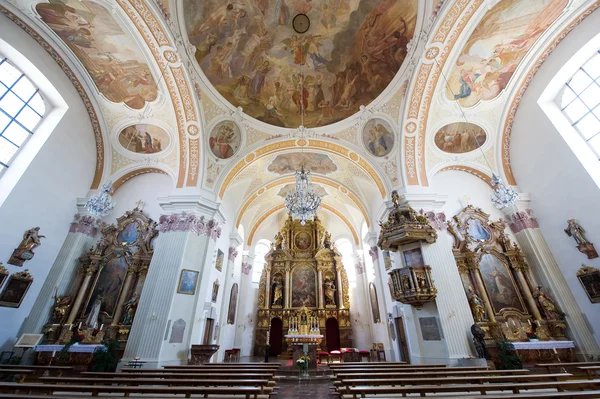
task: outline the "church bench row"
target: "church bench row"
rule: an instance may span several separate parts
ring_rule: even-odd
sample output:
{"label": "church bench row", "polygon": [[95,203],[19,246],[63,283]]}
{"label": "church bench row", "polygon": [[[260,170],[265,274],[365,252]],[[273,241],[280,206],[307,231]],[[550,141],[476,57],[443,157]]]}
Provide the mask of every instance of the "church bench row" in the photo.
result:
{"label": "church bench row", "polygon": [[[547,399],[596,399],[600,398],[600,390],[595,390],[593,391],[584,391],[562,392],[522,392],[518,394],[492,394],[480,395],[470,396],[472,395],[464,396],[435,396],[436,399],[515,399],[538,399],[542,398]],[[376,397],[367,397],[364,399],[381,399]]]}
{"label": "church bench row", "polygon": [[576,368],[590,366],[600,366],[600,360],[595,362],[576,362],[554,363],[542,363],[534,365],[538,368],[546,368],[549,372],[554,368]]}
{"label": "church bench row", "polygon": [[8,377],[10,377],[18,375],[20,377],[16,380],[19,382],[23,382],[28,375],[33,375],[37,372],[34,370],[22,368],[3,368],[1,369],[0,370],[0,375]]}
{"label": "church bench row", "polygon": [[225,373],[259,373],[270,374],[274,375],[275,371],[273,370],[247,369],[226,370],[222,369],[202,368],[191,368],[187,369],[121,369],[119,370],[123,373],[181,373],[179,374],[192,373],[216,374]]}
{"label": "church bench row", "polygon": [[216,363],[207,363],[209,364],[197,365],[177,365],[163,366],[164,369],[178,369],[201,368],[209,368],[232,369],[272,369],[276,370],[280,368],[280,364],[269,363],[271,364],[251,363],[232,363],[228,364]]}
{"label": "church bench row", "polygon": [[269,379],[266,378],[262,379],[163,379],[141,378],[100,378],[78,377],[42,377],[38,380],[43,383],[51,383],[97,385],[114,385],[137,386],[146,385],[189,386],[227,386],[231,387],[240,386],[252,386],[261,387],[261,393],[270,393],[274,390],[269,385]]}
{"label": "church bench row", "polygon": [[32,370],[36,372],[36,374],[43,375],[47,370],[50,375],[55,375],[60,376],[64,373],[73,371],[73,366],[65,366],[43,365],[0,365],[0,370],[11,369],[28,370]]}
{"label": "church bench row", "polygon": [[182,395],[188,398],[194,395],[202,395],[209,398],[213,395],[223,395],[243,397],[247,399],[252,399],[265,398],[261,391],[261,387],[251,386],[221,387],[189,387],[137,386],[109,386],[99,385],[47,384],[25,383],[0,383],[0,393],[16,393],[31,392],[51,394],[58,392],[67,392],[88,393],[93,396],[97,396],[101,393],[108,394],[122,394],[127,397],[131,394],[149,394],[178,395]]}
{"label": "church bench row", "polygon": [[341,391],[344,387],[358,386],[390,386],[423,385],[466,384],[468,383],[475,384],[483,384],[484,382],[493,383],[527,382],[536,381],[565,381],[574,375],[567,373],[556,373],[554,374],[536,374],[514,375],[477,376],[461,377],[420,377],[373,379],[367,377],[363,378],[340,379],[334,382],[334,386],[339,386]]}
{"label": "church bench row", "polygon": [[578,369],[586,372],[588,376],[589,379],[594,379],[594,378],[600,370],[600,366],[587,366],[583,367],[578,367]]}
{"label": "church bench row", "polygon": [[271,373],[254,372],[246,373],[216,373],[212,374],[199,372],[195,373],[174,373],[164,372],[159,370],[158,372],[134,372],[130,373],[108,372],[84,372],[80,374],[84,376],[110,378],[153,378],[176,379],[202,378],[221,379],[256,379],[267,378],[271,381],[275,381],[277,378]]}
{"label": "church bench row", "polygon": [[523,390],[532,390],[555,389],[556,391],[575,390],[596,390],[600,389],[600,380],[577,380],[573,381],[553,381],[531,382],[524,382],[505,384],[497,383],[475,384],[424,385],[402,386],[367,386],[347,387],[341,397],[341,399],[346,399],[365,398],[368,396],[375,396],[386,395],[383,397],[388,398],[392,395],[419,394],[426,397],[426,394],[474,392],[479,391],[480,394],[484,395],[488,392],[503,391],[511,391],[514,393],[519,393]]}
{"label": "church bench row", "polygon": [[456,367],[434,368],[395,368],[397,367],[371,369],[369,368],[363,368],[337,369],[331,371],[335,375],[342,373],[350,374],[352,373],[359,374],[363,373],[380,372],[426,372],[449,371],[471,371],[486,370],[489,368],[486,366],[471,366],[467,367]]}
{"label": "church bench row", "polygon": [[515,370],[473,370],[469,371],[455,370],[446,371],[446,370],[422,372],[391,372],[383,371],[359,373],[340,373],[331,379],[336,380],[354,378],[360,378],[363,374],[367,376],[371,379],[380,378],[406,378],[413,377],[422,378],[426,377],[461,376],[499,375],[519,375],[528,374],[531,372],[526,369],[519,369]]}
{"label": "church bench row", "polygon": [[352,368],[359,367],[374,368],[399,367],[408,367],[413,368],[424,367],[429,368],[434,367],[438,367],[443,368],[448,366],[444,363],[426,364],[408,364],[404,362],[345,362],[343,363],[335,363],[328,365],[332,369]]}

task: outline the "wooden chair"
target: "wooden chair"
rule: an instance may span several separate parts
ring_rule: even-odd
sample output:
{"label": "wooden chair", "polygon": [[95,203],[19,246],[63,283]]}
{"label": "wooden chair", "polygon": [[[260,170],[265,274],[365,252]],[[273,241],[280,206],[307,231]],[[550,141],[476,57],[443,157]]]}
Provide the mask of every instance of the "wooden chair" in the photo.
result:
{"label": "wooden chair", "polygon": [[360,350],[359,353],[359,357],[361,362],[364,360],[362,359],[366,359],[367,362],[371,362],[370,351],[366,350]]}
{"label": "wooden chair", "polygon": [[[319,352],[317,357],[318,363],[323,364],[328,364],[329,362],[329,352],[324,351],[320,351],[322,352]],[[325,360],[325,362],[322,361]]]}
{"label": "wooden chair", "polygon": [[342,355],[340,351],[338,350],[334,350],[329,353],[329,363],[334,363],[335,361],[340,362],[342,361]]}
{"label": "wooden chair", "polygon": [[232,351],[232,361],[239,363],[240,359],[241,348],[233,348]]}
{"label": "wooden chair", "polygon": [[233,355],[233,350],[231,349],[227,349],[229,350],[225,350],[224,357],[223,361],[228,363],[232,361],[231,360]]}

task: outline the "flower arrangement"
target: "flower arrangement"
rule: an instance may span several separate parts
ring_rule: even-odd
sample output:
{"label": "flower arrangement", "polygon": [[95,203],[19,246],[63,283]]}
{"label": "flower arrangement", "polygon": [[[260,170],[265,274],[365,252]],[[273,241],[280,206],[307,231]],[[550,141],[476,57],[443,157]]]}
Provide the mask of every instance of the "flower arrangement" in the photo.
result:
{"label": "flower arrangement", "polygon": [[300,357],[299,357],[297,361],[296,362],[297,368],[298,366],[299,372],[303,375],[307,375],[308,373],[308,365],[310,361],[311,360],[309,356],[305,355]]}
{"label": "flower arrangement", "polygon": [[526,333],[529,340],[537,340],[538,338],[538,336],[534,333],[536,332],[528,332]]}
{"label": "flower arrangement", "polygon": [[85,339],[85,335],[81,333],[74,333],[71,338],[71,342],[72,344],[76,343],[80,343]]}

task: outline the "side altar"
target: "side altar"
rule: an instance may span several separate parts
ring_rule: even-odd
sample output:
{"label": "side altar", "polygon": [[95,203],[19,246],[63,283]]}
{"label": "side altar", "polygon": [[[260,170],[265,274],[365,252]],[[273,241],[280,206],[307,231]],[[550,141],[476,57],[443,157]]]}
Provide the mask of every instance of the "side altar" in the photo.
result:
{"label": "side altar", "polygon": [[[257,329],[255,337],[255,355],[260,356],[264,355],[266,343],[269,342],[271,355],[275,356],[287,351],[294,352],[294,360],[303,352],[299,350],[306,344],[310,346],[309,356],[319,350],[338,350],[342,347],[352,347],[352,338],[349,307],[349,286],[346,272],[343,267],[340,254],[332,244],[330,234],[326,232],[318,217],[304,225],[290,216],[286,221],[283,228],[276,236],[271,249],[265,256],[266,264],[260,279]],[[311,356],[312,364],[316,356]]]}

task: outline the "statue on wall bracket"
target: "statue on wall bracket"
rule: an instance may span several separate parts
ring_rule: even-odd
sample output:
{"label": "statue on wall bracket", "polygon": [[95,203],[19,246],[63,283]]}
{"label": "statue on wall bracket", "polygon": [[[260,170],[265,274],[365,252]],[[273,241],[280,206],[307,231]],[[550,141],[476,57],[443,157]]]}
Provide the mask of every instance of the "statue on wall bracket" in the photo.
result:
{"label": "statue on wall bracket", "polygon": [[574,238],[577,244],[577,249],[582,253],[586,254],[589,259],[593,259],[599,256],[595,249],[593,244],[586,239],[585,235],[585,231],[582,226],[575,221],[575,219],[569,219],[568,222],[568,226],[564,230],[567,235]]}
{"label": "statue on wall bracket", "polygon": [[34,254],[33,250],[41,245],[41,238],[45,238],[45,236],[39,234],[40,227],[35,227],[28,230],[23,234],[23,239],[17,248],[13,252],[8,262],[10,264],[16,266],[22,266],[27,261],[33,258],[35,254]]}

